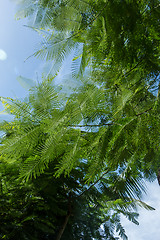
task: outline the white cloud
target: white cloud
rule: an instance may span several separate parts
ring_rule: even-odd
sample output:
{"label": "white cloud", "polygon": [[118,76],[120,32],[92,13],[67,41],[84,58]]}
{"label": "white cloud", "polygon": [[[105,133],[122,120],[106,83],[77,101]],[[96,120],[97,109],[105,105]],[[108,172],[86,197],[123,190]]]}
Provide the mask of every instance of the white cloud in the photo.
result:
{"label": "white cloud", "polygon": [[5,60],[7,59],[7,55],[5,51],[1,49],[0,50],[0,60],[4,61]]}
{"label": "white cloud", "polygon": [[160,214],[160,187],[157,182],[156,180],[155,182],[146,184],[148,188],[147,192],[148,194],[144,197],[143,201],[157,210],[153,211],[148,211],[144,209],[140,208],[139,211],[139,216],[138,220],[139,222],[139,226],[133,224],[123,217],[122,218],[122,224],[126,231],[129,240],[152,240],[150,239],[159,240],[160,238],[159,218]]}

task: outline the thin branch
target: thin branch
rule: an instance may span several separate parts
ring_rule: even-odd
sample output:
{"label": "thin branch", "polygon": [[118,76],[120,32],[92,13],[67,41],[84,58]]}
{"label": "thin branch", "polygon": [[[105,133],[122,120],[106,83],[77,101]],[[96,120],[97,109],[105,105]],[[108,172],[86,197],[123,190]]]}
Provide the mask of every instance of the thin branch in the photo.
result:
{"label": "thin branch", "polygon": [[143,114],[148,112],[149,111],[153,109],[153,107],[150,107],[150,108],[140,113],[136,114],[136,116],[139,116]]}
{"label": "thin branch", "polygon": [[121,126],[121,124],[117,123],[105,123],[103,124],[91,124],[77,125],[69,125],[69,127],[99,127],[106,126],[119,125]]}
{"label": "thin branch", "polygon": [[[116,123],[105,123],[103,124],[91,124],[77,125],[69,125],[69,127],[95,127],[110,126],[117,125],[122,126],[122,124]],[[153,109],[153,107],[150,107],[150,108],[140,113],[136,114],[136,118],[137,117],[143,114],[148,112],[149,111]]]}
{"label": "thin branch", "polygon": [[139,66],[139,64],[143,61],[143,57],[136,65],[123,75],[124,77],[128,77],[131,72]]}
{"label": "thin branch", "polygon": [[85,194],[87,192],[99,182],[103,177],[105,175],[109,172],[108,168],[101,176],[102,177],[98,178],[92,185],[91,184],[89,188],[85,190],[79,195],[76,197],[78,198]]}

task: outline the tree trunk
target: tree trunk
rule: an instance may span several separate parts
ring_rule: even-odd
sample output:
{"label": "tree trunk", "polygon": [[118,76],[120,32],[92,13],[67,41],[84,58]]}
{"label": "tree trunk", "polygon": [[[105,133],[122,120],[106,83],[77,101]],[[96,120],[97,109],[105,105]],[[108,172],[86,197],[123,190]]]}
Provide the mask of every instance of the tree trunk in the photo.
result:
{"label": "tree trunk", "polygon": [[60,240],[66,227],[71,214],[70,212],[66,215],[64,223],[59,232],[57,236],[56,240]]}
{"label": "tree trunk", "polygon": [[68,222],[71,215],[71,193],[69,193],[68,206],[68,214],[66,215],[64,223],[60,229],[58,234],[56,240],[60,240],[63,234]]}

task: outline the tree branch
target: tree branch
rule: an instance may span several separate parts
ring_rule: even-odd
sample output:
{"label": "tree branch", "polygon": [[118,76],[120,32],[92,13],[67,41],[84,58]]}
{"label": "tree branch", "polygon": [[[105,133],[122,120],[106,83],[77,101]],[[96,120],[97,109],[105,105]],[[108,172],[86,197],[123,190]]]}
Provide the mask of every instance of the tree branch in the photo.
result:
{"label": "tree branch", "polygon": [[118,125],[122,125],[118,123],[105,123],[103,124],[91,124],[77,125],[69,125],[69,127],[96,127],[107,126]]}
{"label": "tree branch", "polygon": [[89,188],[85,190],[79,195],[76,197],[79,198],[80,197],[87,192],[99,182],[103,177],[105,175],[109,172],[108,168],[102,175],[99,179],[98,179],[92,184],[91,184]]}
{"label": "tree branch", "polygon": [[143,58],[141,58],[139,62],[127,72],[124,74],[123,75],[124,77],[128,77],[131,72],[139,66],[139,65],[143,60]]}
{"label": "tree branch", "polygon": [[68,213],[65,218],[64,225],[63,223],[62,227],[59,232],[57,236],[56,240],[60,240],[66,227],[68,222],[71,215],[71,213]]}
{"label": "tree branch", "polygon": [[61,228],[60,229],[58,234],[56,240],[60,240],[63,234],[68,223],[69,219],[71,215],[71,193],[69,193],[68,206],[68,212],[65,218],[65,220]]}
{"label": "tree branch", "polygon": [[153,107],[150,107],[150,108],[140,113],[136,114],[136,116],[139,116],[143,114],[148,112],[148,111],[152,110]]}

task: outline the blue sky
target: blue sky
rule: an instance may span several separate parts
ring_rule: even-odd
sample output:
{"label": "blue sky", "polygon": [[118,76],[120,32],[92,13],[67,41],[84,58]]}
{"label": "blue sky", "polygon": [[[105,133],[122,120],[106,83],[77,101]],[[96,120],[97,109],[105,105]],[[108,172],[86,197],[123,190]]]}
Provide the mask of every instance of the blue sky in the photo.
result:
{"label": "blue sky", "polygon": [[160,238],[159,215],[160,217],[160,187],[157,182],[156,180],[155,182],[151,183],[146,183],[147,187],[147,195],[144,195],[143,200],[144,202],[153,207],[157,210],[153,211],[148,211],[141,208],[139,208],[139,214],[140,214],[138,219],[139,223],[139,226],[133,224],[127,220],[123,217],[122,218],[122,224],[124,227],[128,236],[129,240],[159,240]]}
{"label": "blue sky", "polygon": [[7,60],[0,60],[0,75],[1,73],[0,82],[0,96],[11,97],[16,97],[14,96],[23,97],[26,93],[25,89],[20,85],[16,79],[18,75],[26,76],[24,77],[28,78],[32,78],[36,79],[36,72],[39,72],[41,65],[41,61],[33,57],[24,62],[25,59],[32,54],[33,54],[39,41],[39,37],[37,33],[28,28],[23,26],[26,22],[24,20],[16,21],[14,20],[15,10],[15,4],[7,0],[0,0],[0,49],[6,52],[7,56]]}
{"label": "blue sky", "polygon": [[[17,76],[21,75],[27,78],[36,80],[38,75],[39,81],[41,77],[41,72],[43,63],[42,61],[33,57],[28,59],[25,63],[24,61],[28,56],[32,55],[40,42],[40,38],[37,33],[33,31],[29,28],[23,26],[27,23],[23,20],[19,21],[14,20],[15,10],[15,4],[7,0],[0,0],[0,49],[6,52],[7,57],[5,60],[1,60],[3,58],[3,54],[0,50],[0,94],[0,96],[9,97],[15,97],[22,98],[27,95],[27,91],[21,86],[17,80]],[[140,209],[139,211],[140,215],[139,220],[140,224],[141,225],[137,226],[131,223],[127,219],[122,218],[122,223],[130,240],[152,240],[150,239],[159,240],[160,238],[160,229],[159,225],[160,207],[160,188],[156,182],[151,184],[147,184],[148,188],[148,195],[144,197],[144,201],[154,207],[157,211],[148,211]],[[66,62],[64,66],[60,72],[60,77],[68,73]],[[4,115],[0,115],[1,119],[5,117]]]}

